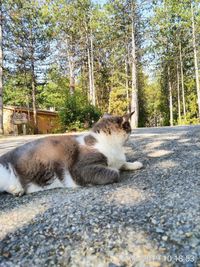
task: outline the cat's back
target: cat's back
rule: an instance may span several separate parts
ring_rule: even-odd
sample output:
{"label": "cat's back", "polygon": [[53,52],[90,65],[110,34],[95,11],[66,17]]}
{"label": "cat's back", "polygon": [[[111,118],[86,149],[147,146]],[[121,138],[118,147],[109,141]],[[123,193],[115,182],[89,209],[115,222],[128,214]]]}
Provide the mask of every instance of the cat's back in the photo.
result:
{"label": "cat's back", "polygon": [[14,163],[21,160],[26,161],[38,159],[47,160],[54,160],[62,158],[65,158],[65,160],[74,158],[76,153],[77,153],[78,147],[78,143],[75,136],[65,135],[62,135],[58,136],[50,136],[42,138],[29,142],[14,149],[6,153],[0,157],[0,164]]}
{"label": "cat's back", "polygon": [[76,136],[70,135],[63,135],[59,136],[51,136],[46,139],[43,145],[39,150],[39,152],[43,157],[47,156],[46,157],[59,160],[63,159],[67,164],[68,166],[72,164],[76,159],[78,157],[79,149],[79,144],[76,139],[77,139]]}

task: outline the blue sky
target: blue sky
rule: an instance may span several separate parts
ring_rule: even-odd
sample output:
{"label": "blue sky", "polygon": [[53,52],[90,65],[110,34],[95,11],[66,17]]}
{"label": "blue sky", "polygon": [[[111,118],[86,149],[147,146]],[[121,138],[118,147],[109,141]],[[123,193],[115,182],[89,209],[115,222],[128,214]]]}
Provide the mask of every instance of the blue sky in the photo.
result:
{"label": "blue sky", "polygon": [[108,1],[106,0],[92,0],[95,2],[102,5],[106,3]]}

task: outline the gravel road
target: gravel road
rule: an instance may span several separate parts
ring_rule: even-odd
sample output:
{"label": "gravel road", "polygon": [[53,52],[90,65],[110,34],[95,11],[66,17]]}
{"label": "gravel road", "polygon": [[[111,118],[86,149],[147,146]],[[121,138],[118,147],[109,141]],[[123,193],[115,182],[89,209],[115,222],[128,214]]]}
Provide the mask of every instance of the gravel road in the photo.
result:
{"label": "gravel road", "polygon": [[[139,267],[180,266],[192,267],[196,266],[200,267],[200,126],[183,127],[149,128],[135,130],[126,146],[127,156],[130,161],[139,160],[144,163],[144,169],[133,172],[122,172],[120,183],[111,185],[74,189],[56,189],[16,198],[6,194],[0,194],[0,267],[64,266],[103,267],[135,266]],[[15,137],[15,138],[0,139],[0,153],[15,146],[34,138]]]}

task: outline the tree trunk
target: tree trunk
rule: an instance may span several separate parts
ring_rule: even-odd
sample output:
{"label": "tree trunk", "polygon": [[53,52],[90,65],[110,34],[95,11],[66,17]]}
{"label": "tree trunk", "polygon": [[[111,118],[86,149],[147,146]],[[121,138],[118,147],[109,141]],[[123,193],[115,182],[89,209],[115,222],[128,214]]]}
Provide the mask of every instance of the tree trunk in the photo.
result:
{"label": "tree trunk", "polygon": [[28,122],[32,121],[31,120],[30,111],[29,96],[27,93],[26,100],[27,109],[28,117]]}
{"label": "tree trunk", "polygon": [[180,95],[180,83],[179,74],[178,61],[177,63],[177,91],[178,105],[178,124],[181,124],[181,110]]}
{"label": "tree trunk", "polygon": [[32,103],[33,113],[34,129],[34,134],[37,134],[38,132],[38,123],[37,116],[36,99],[36,79],[35,75],[34,54],[34,44],[32,36],[32,28],[31,30],[31,37],[30,35],[31,41],[31,59],[30,57],[31,65],[31,81],[32,97]]}
{"label": "tree trunk", "polygon": [[198,116],[200,120],[200,85],[199,81],[198,64],[197,52],[196,41],[196,33],[194,17],[194,14],[193,5],[191,1],[191,12],[192,18],[191,16],[192,22],[192,39],[193,47],[194,59],[195,73],[196,85],[197,95],[198,111]]}
{"label": "tree trunk", "polygon": [[[28,89],[28,91],[26,90],[27,91],[26,100],[27,109],[28,113],[28,121],[30,122],[31,121],[30,110],[30,93]],[[24,72],[25,77],[25,81],[26,89],[29,88],[28,87],[27,78],[25,70]],[[25,69],[25,63],[24,65],[24,71]]]}
{"label": "tree trunk", "polygon": [[70,76],[70,84],[69,89],[70,87],[70,94],[73,95],[75,90],[75,82],[74,73],[73,68],[74,70],[73,62],[69,62]]}
{"label": "tree trunk", "polygon": [[34,133],[37,134],[38,132],[38,126],[37,115],[36,100],[36,89],[35,76],[32,72],[32,80],[31,84],[32,90],[32,102],[33,112],[34,128]]}
{"label": "tree trunk", "polygon": [[[30,112],[30,95],[29,88],[30,90],[27,79],[26,65],[24,60],[23,68],[25,83],[24,88],[25,86],[25,91],[27,91],[26,99],[26,103],[28,116],[28,121],[30,124],[31,119]],[[22,53],[24,58],[24,52],[25,54],[24,48],[23,46],[22,49]]]}
{"label": "tree trunk", "polygon": [[91,29],[89,34],[88,24],[87,26],[86,24],[86,30],[87,48],[88,63],[88,67],[89,85],[89,99],[91,104],[95,105],[96,103],[95,89],[94,74],[94,57],[93,40],[93,36],[92,31]]}
{"label": "tree trunk", "polygon": [[170,72],[170,68],[168,65],[168,83],[169,97],[169,101],[170,117],[170,126],[173,126],[173,106],[172,91],[171,77]]}
{"label": "tree trunk", "polygon": [[135,36],[135,7],[133,1],[132,2],[132,21],[131,34],[132,40],[131,38],[132,50],[131,52],[132,56],[132,80],[131,105],[131,111],[135,111],[131,118],[131,127],[134,128],[138,127],[138,119],[139,113],[138,100],[138,96],[137,79],[136,60],[136,55]]}
{"label": "tree trunk", "polygon": [[3,54],[2,37],[2,1],[0,1],[0,133],[2,136],[3,132]]}
{"label": "tree trunk", "polygon": [[87,46],[88,62],[88,68],[89,84],[89,99],[92,104],[93,98],[93,91],[92,80],[92,76],[91,72],[92,74],[91,66],[91,62],[90,51],[89,46]]}
{"label": "tree trunk", "polygon": [[182,95],[183,109],[183,113],[185,119],[186,117],[186,109],[185,96],[184,81],[183,67],[183,63],[182,54],[181,41],[179,44],[179,53],[180,65],[181,81],[181,87]]}
{"label": "tree trunk", "polygon": [[129,93],[128,78],[128,68],[127,59],[126,57],[125,64],[125,83],[126,93],[127,107],[127,112],[129,112]]}
{"label": "tree trunk", "polygon": [[67,47],[67,53],[69,68],[70,83],[69,88],[71,96],[72,95],[74,94],[75,86],[74,68],[74,64],[71,53],[68,40],[66,38],[66,42],[65,40]]}
{"label": "tree trunk", "polygon": [[94,56],[93,41],[93,34],[91,29],[90,34],[90,43],[91,59],[91,71],[92,87],[92,103],[95,107],[96,101],[96,96],[95,87],[94,72]]}

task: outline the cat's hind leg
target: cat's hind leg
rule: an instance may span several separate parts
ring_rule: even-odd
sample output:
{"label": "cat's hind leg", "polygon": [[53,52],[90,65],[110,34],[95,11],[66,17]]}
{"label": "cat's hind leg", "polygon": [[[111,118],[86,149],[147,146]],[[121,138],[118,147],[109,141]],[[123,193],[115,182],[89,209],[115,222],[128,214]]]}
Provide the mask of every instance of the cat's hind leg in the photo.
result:
{"label": "cat's hind leg", "polygon": [[8,166],[9,167],[6,167],[1,164],[0,165],[0,192],[5,191],[11,194],[16,196],[20,196],[24,194],[24,190],[20,182],[19,178],[15,173],[10,163]]}
{"label": "cat's hind leg", "polygon": [[137,170],[142,168],[143,166],[143,164],[141,162],[137,161],[133,162],[126,162],[122,165],[121,170]]}
{"label": "cat's hind leg", "polygon": [[79,169],[77,173],[78,179],[79,181],[82,185],[87,184],[100,185],[109,184],[113,183],[118,182],[119,178],[119,171],[116,169],[112,168],[99,164],[90,164],[92,165],[85,166]]}

